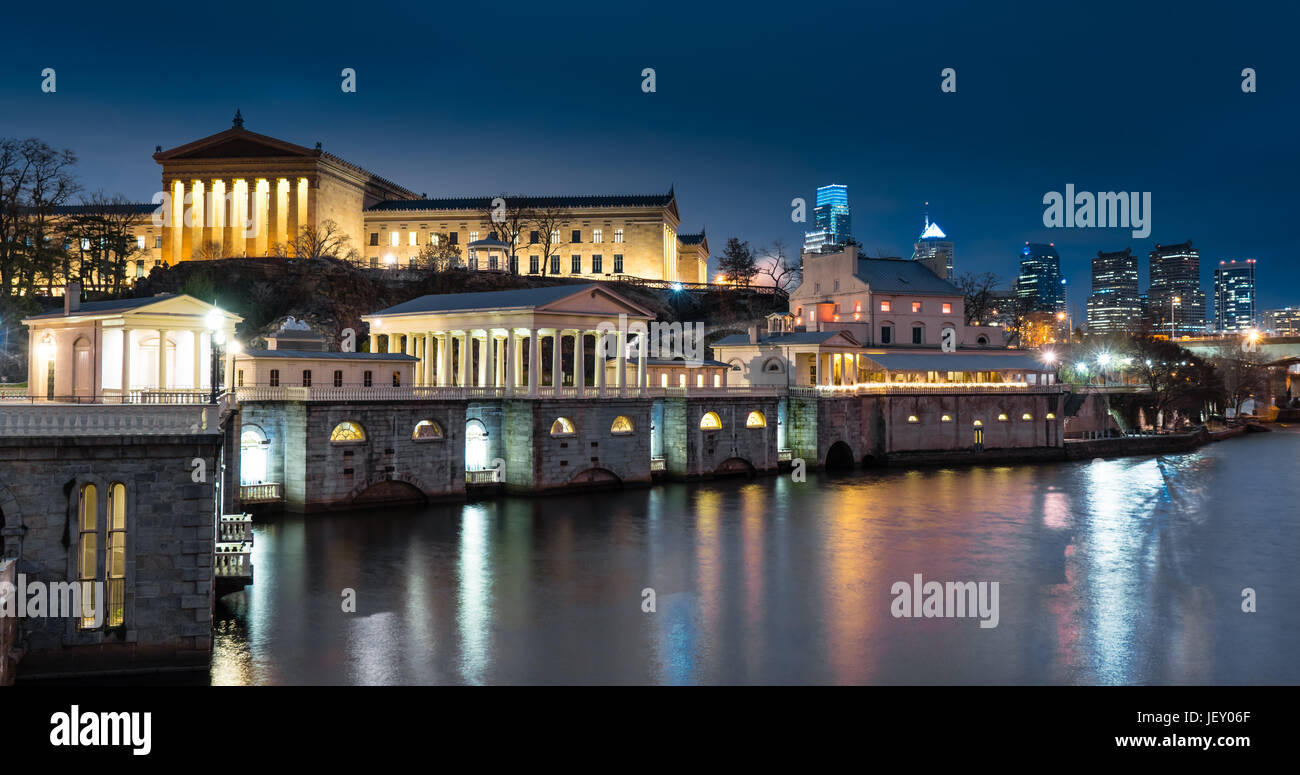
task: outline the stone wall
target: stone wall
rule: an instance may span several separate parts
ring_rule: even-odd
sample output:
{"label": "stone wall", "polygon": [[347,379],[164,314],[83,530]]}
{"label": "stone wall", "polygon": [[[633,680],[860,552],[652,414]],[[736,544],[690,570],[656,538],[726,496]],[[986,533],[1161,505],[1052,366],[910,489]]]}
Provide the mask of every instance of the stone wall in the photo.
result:
{"label": "stone wall", "polygon": [[[7,686],[13,683],[16,671],[17,643],[18,633],[16,617],[0,616],[0,686]],[[0,584],[16,585],[17,574],[16,570],[17,564],[15,560],[0,558]],[[4,593],[0,591],[0,607],[7,602]],[[10,595],[17,595],[16,589],[11,588]]]}
{"label": "stone wall", "polygon": [[17,570],[28,582],[65,583],[77,579],[78,503],[83,486],[96,486],[98,533],[96,544],[100,578],[104,573],[109,485],[123,483],[126,494],[126,559],[122,626],[83,630],[72,617],[23,618],[19,622],[19,645],[24,651],[23,674],[108,671],[207,663],[211,648],[211,618],[214,601],[212,564],[215,537],[217,462],[222,437],[215,434],[175,436],[123,437],[29,437],[0,439],[0,502],[5,503],[6,553],[17,557]]}
{"label": "stone wall", "polygon": [[[650,466],[650,402],[645,400],[605,398],[606,399],[536,401],[532,418],[532,491],[624,484],[647,484],[651,481]],[[561,416],[573,423],[573,435],[551,435],[552,426]],[[617,434],[612,431],[614,420],[621,415],[631,420],[633,431],[628,434]]]}
{"label": "stone wall", "polygon": [[[778,452],[776,442],[777,399],[752,397],[689,397],[685,399],[683,430],[686,444],[686,460],[683,475],[669,469],[670,473],[690,477],[776,471],[778,467]],[[700,427],[701,420],[707,412],[717,413],[721,424],[719,430],[707,430]],[[764,427],[747,428],[747,417],[754,411],[761,412],[766,420]]]}
{"label": "stone wall", "polygon": [[887,453],[901,452],[972,449],[975,445],[978,431],[982,430],[983,448],[988,449],[1060,446],[1061,440],[1060,394],[1051,393],[999,394],[893,395],[880,398],[885,427],[885,449]]}

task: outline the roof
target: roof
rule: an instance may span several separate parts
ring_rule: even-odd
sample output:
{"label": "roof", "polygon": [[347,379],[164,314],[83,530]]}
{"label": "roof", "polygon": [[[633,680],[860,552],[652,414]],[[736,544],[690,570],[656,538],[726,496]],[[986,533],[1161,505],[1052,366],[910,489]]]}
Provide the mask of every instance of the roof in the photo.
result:
{"label": "roof", "polygon": [[[770,345],[822,344],[838,336],[842,336],[856,344],[856,340],[846,331],[812,331],[779,333],[775,334],[759,333],[759,344]],[[733,334],[714,342],[712,346],[735,346],[751,344],[748,334]]]}
{"label": "roof", "polygon": [[162,295],[130,299],[124,299],[90,302],[82,302],[78,309],[65,316],[63,310],[31,316],[28,320],[48,319],[86,315],[98,315],[118,313],[142,307],[168,299],[174,298],[177,294],[162,294]]}
{"label": "roof", "polygon": [[702,244],[705,240],[705,234],[702,232],[698,234],[683,234],[679,233],[677,237],[680,242],[685,245],[697,245]]}
{"label": "roof", "polygon": [[105,203],[99,204],[65,205],[52,208],[52,212],[56,215],[67,215],[71,216],[80,215],[118,214],[148,215],[159,210],[161,204],[145,203]]}
{"label": "roof", "polygon": [[[682,358],[646,358],[647,366],[675,366],[687,368],[710,367],[727,367],[728,364],[713,359],[689,360]],[[634,357],[628,357],[627,366],[635,366],[637,362]],[[617,357],[606,357],[606,363],[617,363]]]}
{"label": "roof", "polygon": [[255,358],[274,358],[316,360],[320,359],[333,360],[391,361],[419,361],[417,357],[410,355],[398,353],[385,353],[279,350],[250,349],[242,351],[239,355]]}
{"label": "roof", "polygon": [[507,308],[514,309],[536,308],[584,292],[600,288],[600,285],[592,283],[580,285],[562,285],[516,290],[449,294],[429,294],[362,317],[418,313],[428,313]]}
{"label": "roof", "polygon": [[962,292],[953,284],[935,274],[918,261],[888,258],[860,258],[857,265],[856,276],[868,284],[873,293],[884,292],[934,294],[962,296]]}
{"label": "roof", "polygon": [[987,354],[957,351],[950,353],[938,351],[926,353],[909,352],[889,353],[877,353],[869,352],[863,356],[889,371],[1055,371],[1053,367],[1046,365],[1034,356],[1023,354]]}
{"label": "roof", "polygon": [[[565,195],[543,196],[510,196],[504,197],[511,206],[523,209],[554,207],[558,208],[635,207],[666,207],[674,200],[672,191],[666,194],[630,195]],[[485,211],[489,209],[493,200],[498,197],[484,196],[480,197],[470,197],[400,200],[383,200],[367,208],[366,212],[389,211],[429,211],[462,210]]]}

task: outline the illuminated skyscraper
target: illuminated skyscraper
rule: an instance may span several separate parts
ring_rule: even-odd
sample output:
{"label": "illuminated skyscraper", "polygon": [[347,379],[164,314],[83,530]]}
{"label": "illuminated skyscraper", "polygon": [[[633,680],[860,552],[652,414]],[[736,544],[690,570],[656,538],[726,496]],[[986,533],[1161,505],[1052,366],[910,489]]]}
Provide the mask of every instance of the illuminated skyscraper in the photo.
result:
{"label": "illuminated skyscraper", "polygon": [[924,217],[924,229],[915,245],[912,260],[920,261],[936,275],[950,282],[954,280],[954,245],[936,223],[929,220],[927,211]]}
{"label": "illuminated skyscraper", "polygon": [[1242,262],[1233,261],[1221,262],[1214,272],[1214,293],[1215,331],[1226,332],[1247,330],[1256,327],[1255,302],[1255,259],[1247,259]]}
{"label": "illuminated skyscraper", "polygon": [[1141,326],[1142,307],[1138,287],[1139,280],[1138,259],[1132,254],[1131,247],[1122,251],[1110,252],[1099,252],[1092,262],[1092,292],[1087,301],[1087,329],[1089,334],[1120,333],[1137,330]]}
{"label": "illuminated skyscraper", "polygon": [[1189,242],[1173,245],[1158,245],[1149,253],[1149,310],[1156,332],[1168,334],[1172,331],[1175,336],[1191,336],[1203,333],[1206,325],[1206,295],[1200,284],[1199,251]]}
{"label": "illuminated skyscraper", "polygon": [[1060,257],[1053,244],[1028,243],[1020,250],[1020,272],[1015,285],[1017,297],[1027,302],[1027,312],[1043,311],[1055,313],[1065,311],[1065,289],[1060,270]]}
{"label": "illuminated skyscraper", "polygon": [[851,238],[850,211],[846,185],[832,184],[818,188],[814,215],[815,229],[805,233],[804,252],[819,252],[836,250],[848,242]]}

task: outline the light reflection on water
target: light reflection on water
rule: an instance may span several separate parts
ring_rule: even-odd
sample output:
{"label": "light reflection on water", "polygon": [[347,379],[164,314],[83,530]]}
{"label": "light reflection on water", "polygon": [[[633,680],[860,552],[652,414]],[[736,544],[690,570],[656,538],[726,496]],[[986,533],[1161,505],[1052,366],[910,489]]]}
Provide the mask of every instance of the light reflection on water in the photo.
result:
{"label": "light reflection on water", "polygon": [[[1231,440],[1186,455],[1033,466],[1001,466],[812,476],[800,485],[786,477],[669,485],[621,492],[285,518],[256,526],[256,584],[219,607],[211,679],[218,684],[667,683],[1298,683],[1300,671],[1288,645],[1300,635],[1296,461],[1300,458],[1300,432],[1286,431]],[[975,619],[894,619],[890,586],[917,573],[927,580],[1000,582],[1000,625],[982,630]],[[1241,613],[1242,588],[1256,590],[1259,612]],[[344,589],[355,589],[357,613],[342,611]],[[645,588],[655,590],[656,612],[641,611]]]}

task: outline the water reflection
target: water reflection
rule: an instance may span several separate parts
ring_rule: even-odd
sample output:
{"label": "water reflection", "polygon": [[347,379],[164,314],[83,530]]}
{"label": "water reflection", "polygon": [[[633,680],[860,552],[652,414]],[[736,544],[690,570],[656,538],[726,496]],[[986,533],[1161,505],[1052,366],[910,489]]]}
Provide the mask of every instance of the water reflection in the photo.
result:
{"label": "water reflection", "polygon": [[[216,627],[211,681],[218,684],[419,683],[1295,683],[1300,673],[1286,646],[1300,634],[1300,599],[1293,559],[1300,550],[1294,505],[1300,490],[1293,473],[1300,433],[1281,432],[1233,440],[1180,456],[1102,460],[1045,466],[999,466],[814,476],[800,485],[783,478],[666,486],[593,495],[524,499],[282,519],[256,527],[256,586],[223,600]],[[919,572],[927,580],[1000,582],[1000,625],[982,630],[975,619],[896,619],[890,615],[890,586]],[[1242,588],[1256,589],[1259,613],[1240,612]],[[655,612],[642,611],[644,589],[655,590]],[[343,611],[344,590],[355,591],[356,613]]]}

